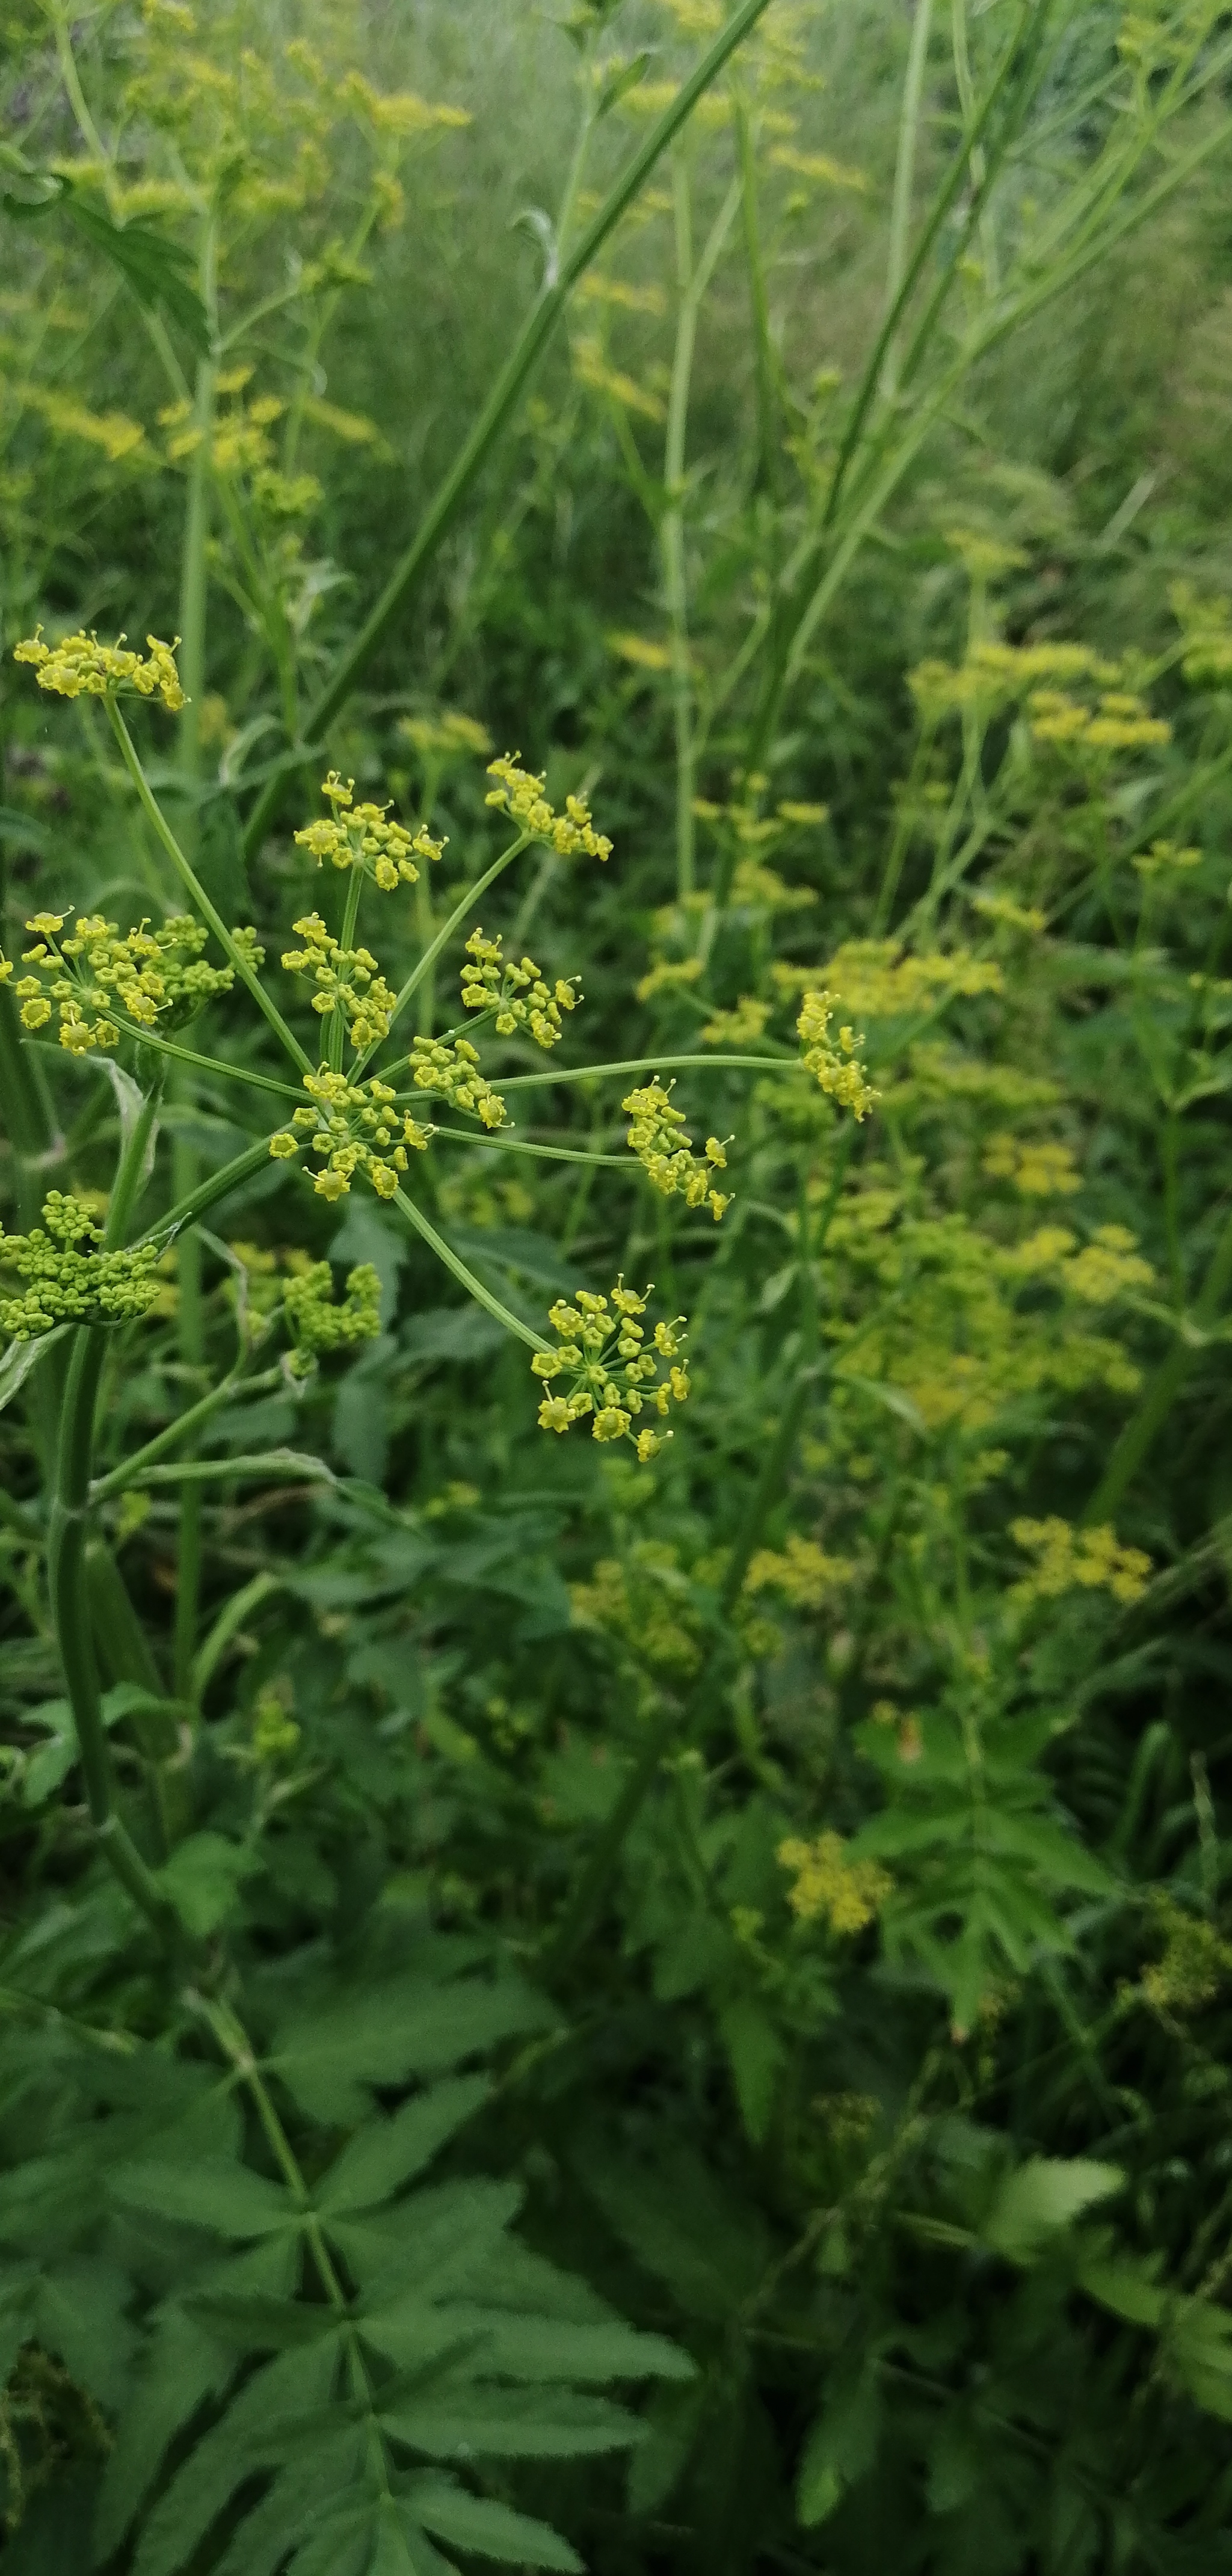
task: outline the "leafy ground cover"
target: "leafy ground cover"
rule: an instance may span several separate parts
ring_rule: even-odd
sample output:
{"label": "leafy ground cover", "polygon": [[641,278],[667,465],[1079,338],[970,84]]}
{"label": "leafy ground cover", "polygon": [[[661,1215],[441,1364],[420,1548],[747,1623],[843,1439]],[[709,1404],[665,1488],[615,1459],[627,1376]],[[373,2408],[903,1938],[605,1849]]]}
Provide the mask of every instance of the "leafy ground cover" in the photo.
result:
{"label": "leafy ground cover", "polygon": [[682,0],[460,10],[24,3],[1,33],[3,1112],[0,2448],[6,2567],[177,2576],[431,2576],[483,2566],[841,2576],[1196,2576],[1232,2563],[1227,1676],[1232,567],[1227,538],[1229,27],[1208,0],[837,7]]}

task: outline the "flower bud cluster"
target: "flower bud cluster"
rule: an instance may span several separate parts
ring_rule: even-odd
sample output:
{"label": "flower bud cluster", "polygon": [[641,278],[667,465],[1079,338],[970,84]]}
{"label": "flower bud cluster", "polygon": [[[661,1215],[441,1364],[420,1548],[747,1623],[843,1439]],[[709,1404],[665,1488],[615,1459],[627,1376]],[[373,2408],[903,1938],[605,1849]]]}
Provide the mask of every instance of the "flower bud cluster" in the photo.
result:
{"label": "flower bud cluster", "polygon": [[867,1080],[866,1071],[856,1055],[861,1041],[847,1024],[839,1029],[837,1047],[828,1034],[837,996],[827,991],[808,991],[804,996],[796,1027],[802,1042],[803,1063],[814,1075],[822,1092],[850,1110],[861,1121],[878,1096]]}
{"label": "flower bud cluster", "polygon": [[592,1416],[592,1436],[602,1443],[630,1437],[642,1462],[652,1459],[671,1436],[648,1427],[635,1433],[631,1426],[649,1402],[661,1418],[688,1397],[691,1383],[681,1358],[683,1317],[655,1324],[651,1346],[646,1348],[646,1327],[641,1323],[650,1289],[643,1297],[625,1288],[621,1276],[609,1296],[579,1290],[572,1305],[561,1299],[551,1308],[548,1319],[561,1341],[557,1350],[537,1353],[530,1364],[535,1375],[550,1382],[562,1378],[573,1381],[567,1393],[544,1396],[538,1415],[540,1427],[562,1434],[586,1416]]}
{"label": "flower bud cluster", "polygon": [[103,1235],[83,1201],[52,1191],[43,1202],[43,1225],[26,1235],[7,1235],[0,1226],[0,1266],[27,1284],[19,1295],[0,1295],[0,1332],[17,1341],[30,1340],[64,1323],[98,1324],[123,1322],[147,1314],[159,1295],[158,1266],[160,1254],[156,1246],[102,1250]]}
{"label": "flower bud cluster", "polygon": [[535,961],[526,955],[518,962],[503,959],[501,938],[488,939],[478,926],[466,943],[468,962],[461,971],[461,998],[466,1009],[495,1013],[496,1034],[508,1037],[523,1028],[543,1050],[551,1049],[562,1035],[561,1011],[573,1011],[581,995],[575,990],[576,979],[557,979],[553,989],[548,985]]}
{"label": "flower bud cluster", "polygon": [[611,841],[594,830],[590,809],[582,798],[571,795],[566,798],[564,814],[557,813],[544,794],[545,778],[522,770],[517,765],[520,755],[505,755],[488,764],[488,774],[500,782],[484,799],[488,805],[505,811],[531,838],[545,843],[563,857],[586,853],[605,862],[612,849]]}
{"label": "flower bud cluster", "polygon": [[[56,1019],[61,1046],[78,1055],[116,1044],[119,1032],[113,1012],[139,1029],[182,1026],[210,999],[231,989],[235,977],[231,967],[213,968],[200,958],[208,934],[189,916],[173,916],[153,932],[145,921],[121,938],[117,924],[99,916],[79,915],[72,936],[60,937],[67,916],[41,912],[25,923],[37,944],[23,954],[23,963],[34,970],[13,985],[23,1026],[33,1033]],[[263,955],[251,929],[233,934],[255,967]],[[0,981],[13,971],[8,961],[0,960]]]}
{"label": "flower bud cluster", "polygon": [[100,645],[96,635],[79,632],[51,648],[41,642],[41,625],[33,638],[25,639],[14,648],[14,660],[34,666],[39,687],[72,699],[82,694],[105,696],[133,692],[148,698],[158,693],[166,710],[177,713],[186,703],[174,658],[178,637],[169,645],[147,635],[148,658],[124,649],[125,639],[122,634],[115,645]]}
{"label": "flower bud cluster", "polygon": [[673,1106],[669,1092],[656,1079],[629,1094],[620,1105],[633,1121],[625,1139],[656,1188],[664,1195],[682,1194],[690,1207],[708,1206],[717,1223],[722,1217],[731,1199],[712,1187],[714,1171],[727,1168],[724,1144],[714,1136],[707,1139],[704,1160],[692,1153],[692,1140],[685,1128],[684,1115]]}
{"label": "flower bud cluster", "polygon": [[383,891],[395,891],[400,883],[415,884],[420,872],[415,860],[439,861],[445,842],[433,840],[423,827],[412,833],[399,823],[388,821],[389,806],[353,801],[354,780],[344,781],[331,769],[320,791],[332,808],[331,816],[317,819],[294,836],[296,844],[309,850],[319,866],[327,859],[339,870],[360,870]]}
{"label": "flower bud cluster", "polygon": [[320,1167],[314,1175],[314,1192],[331,1202],[348,1193],[356,1170],[362,1172],[380,1198],[392,1198],[407,1164],[406,1148],[425,1150],[431,1132],[397,1109],[393,1088],[374,1077],[362,1086],[350,1085],[343,1073],[324,1068],[302,1078],[311,1101],[295,1111],[289,1127],[271,1136],[268,1150],[274,1159],[289,1159],[305,1149],[319,1157]]}
{"label": "flower bud cluster", "polygon": [[307,1264],[287,1279],[283,1292],[283,1304],[293,1348],[289,1365],[294,1376],[308,1376],[318,1356],[377,1336],[380,1329],[380,1277],[372,1263],[359,1264],[347,1274],[343,1301],[333,1302],[331,1266],[323,1261]]}
{"label": "flower bud cluster", "polygon": [[452,1042],[419,1037],[413,1043],[409,1064],[414,1087],[444,1099],[451,1107],[477,1116],[489,1131],[506,1122],[506,1104],[479,1070],[479,1055],[464,1037]]}
{"label": "flower bud cluster", "polygon": [[386,1037],[396,997],[378,969],[377,961],[366,948],[344,950],[316,912],[298,919],[292,927],[305,944],[303,950],[283,952],[281,962],[286,971],[308,975],[317,986],[311,1006],[323,1019],[340,1010],[351,1042],[358,1052]]}

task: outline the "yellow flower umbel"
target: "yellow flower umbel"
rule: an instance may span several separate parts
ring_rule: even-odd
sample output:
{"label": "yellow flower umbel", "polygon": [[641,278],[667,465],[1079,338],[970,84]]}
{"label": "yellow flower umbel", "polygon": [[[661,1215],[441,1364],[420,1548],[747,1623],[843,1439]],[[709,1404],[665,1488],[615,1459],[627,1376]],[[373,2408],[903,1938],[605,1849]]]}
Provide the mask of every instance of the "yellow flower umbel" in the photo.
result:
{"label": "yellow flower umbel", "polygon": [[318,988],[311,1003],[314,1010],[325,1019],[340,1010],[352,1045],[358,1052],[386,1037],[396,996],[378,970],[377,961],[366,948],[344,950],[315,912],[296,921],[292,927],[305,943],[303,950],[284,952],[281,962],[285,970],[310,976]]}
{"label": "yellow flower umbel", "polygon": [[359,870],[383,891],[395,891],[400,883],[416,884],[420,872],[415,860],[439,861],[445,843],[433,839],[422,826],[413,833],[398,823],[387,820],[390,808],[369,802],[353,803],[354,780],[344,781],[332,770],[323,783],[321,793],[332,808],[330,816],[319,818],[294,835],[295,843],[311,852],[319,867],[327,859],[338,870]]}
{"label": "yellow flower umbel", "polygon": [[1139,1598],[1146,1589],[1153,1566],[1145,1551],[1120,1545],[1110,1524],[1080,1531],[1057,1515],[1040,1521],[1022,1518],[1011,1523],[1011,1536],[1037,1560],[1031,1576],[1012,1587],[1010,1598],[1024,1605],[1061,1595],[1075,1588],[1109,1590],[1117,1600],[1127,1604]]}
{"label": "yellow flower umbel", "polygon": [[664,1195],[682,1194],[690,1207],[708,1205],[717,1223],[722,1217],[731,1199],[712,1187],[714,1171],[727,1168],[724,1144],[714,1136],[707,1139],[704,1160],[694,1155],[682,1113],[671,1104],[670,1087],[666,1089],[656,1079],[628,1095],[620,1105],[633,1121],[627,1133],[627,1142],[656,1188]]}
{"label": "yellow flower umbel", "polygon": [[26,1284],[19,1295],[0,1295],[0,1334],[19,1341],[27,1341],[67,1323],[98,1324],[121,1323],[147,1314],[159,1296],[159,1247],[148,1245],[133,1249],[102,1249],[103,1235],[83,1200],[52,1191],[43,1203],[43,1225],[26,1235],[7,1235],[0,1226],[0,1270],[10,1271]]}
{"label": "yellow flower umbel", "polygon": [[575,979],[557,979],[554,988],[549,987],[535,961],[526,955],[518,962],[503,959],[501,938],[487,939],[478,926],[466,943],[468,962],[461,973],[461,998],[466,1009],[494,1015],[496,1033],[505,1037],[523,1030],[545,1051],[557,1043],[562,1033],[561,1011],[572,1011],[581,997],[574,989]]}
{"label": "yellow flower umbel", "polygon": [[540,1427],[563,1434],[588,1415],[592,1417],[592,1436],[603,1443],[630,1437],[642,1462],[652,1459],[670,1436],[648,1428],[634,1433],[633,1422],[650,1403],[661,1418],[688,1397],[691,1382],[679,1357],[683,1344],[682,1318],[656,1324],[649,1349],[641,1321],[647,1298],[625,1288],[621,1276],[609,1296],[578,1290],[574,1305],[558,1300],[548,1318],[561,1343],[556,1351],[537,1353],[530,1364],[535,1375],[547,1381],[569,1380],[569,1392],[545,1396],[538,1415]]}
{"label": "yellow flower umbel", "polygon": [[124,649],[125,639],[122,634],[114,645],[100,645],[96,635],[79,632],[51,648],[42,643],[40,626],[33,638],[25,639],[14,648],[14,660],[34,666],[40,688],[71,698],[84,694],[107,696],[135,693],[148,699],[157,693],[167,711],[178,712],[186,703],[174,658],[178,637],[169,645],[147,635],[148,658]]}
{"label": "yellow flower umbel", "polygon": [[[117,924],[98,916],[79,915],[71,937],[60,937],[66,916],[42,912],[25,923],[37,943],[23,954],[22,963],[34,970],[13,984],[23,1026],[33,1033],[55,1020],[61,1046],[78,1055],[117,1044],[120,1020],[138,1029],[183,1026],[211,998],[230,991],[235,978],[232,967],[215,968],[201,961],[207,932],[189,916],[172,916],[155,932],[144,922],[121,938]],[[255,967],[263,955],[250,928],[232,934]],[[0,961],[0,978],[13,970]]]}
{"label": "yellow flower umbel", "polygon": [[822,1092],[850,1110],[861,1121],[878,1096],[867,1080],[865,1068],[859,1060],[857,1051],[861,1041],[847,1025],[840,1027],[837,1046],[828,1034],[837,997],[828,991],[810,991],[805,993],[797,1022],[805,1067],[813,1073]]}
{"label": "yellow flower umbel", "polygon": [[374,1077],[361,1086],[349,1084],[344,1074],[323,1068],[302,1078],[311,1101],[293,1113],[290,1127],[271,1136],[268,1150],[274,1159],[289,1159],[305,1149],[318,1156],[320,1165],[314,1177],[314,1191],[331,1202],[348,1193],[356,1170],[362,1173],[380,1198],[391,1199],[407,1166],[406,1148],[425,1150],[432,1132],[398,1109],[393,1088]]}
{"label": "yellow flower umbel", "polygon": [[810,1922],[824,1915],[833,1934],[849,1936],[866,1928],[892,1892],[893,1880],[874,1860],[848,1861],[842,1837],[830,1830],[811,1842],[791,1837],[779,1844],[776,1855],[782,1867],[794,1873],[787,1900],[800,1922]]}
{"label": "yellow flower umbel", "polygon": [[488,774],[499,782],[486,796],[486,804],[506,812],[530,838],[543,842],[562,856],[591,855],[605,862],[613,847],[610,840],[595,831],[586,801],[574,795],[566,797],[564,814],[556,813],[544,794],[545,778],[521,770],[517,765],[520,755],[504,755],[488,764]]}
{"label": "yellow flower umbel", "polygon": [[408,1061],[415,1088],[444,1099],[452,1107],[478,1117],[486,1129],[494,1129],[504,1124],[507,1114],[505,1102],[480,1072],[478,1051],[464,1038],[453,1041],[416,1038]]}

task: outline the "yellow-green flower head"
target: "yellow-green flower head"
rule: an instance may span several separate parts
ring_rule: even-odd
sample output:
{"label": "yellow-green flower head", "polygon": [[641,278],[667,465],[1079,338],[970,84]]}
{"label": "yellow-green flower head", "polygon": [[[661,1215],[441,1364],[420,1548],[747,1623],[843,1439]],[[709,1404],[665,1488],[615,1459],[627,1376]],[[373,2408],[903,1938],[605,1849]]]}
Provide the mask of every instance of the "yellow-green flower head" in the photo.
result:
{"label": "yellow-green flower head", "polygon": [[43,1203],[43,1225],[26,1235],[7,1235],[0,1226],[0,1270],[10,1271],[27,1284],[19,1295],[0,1294],[0,1333],[19,1341],[30,1340],[64,1323],[101,1324],[121,1323],[147,1314],[159,1295],[158,1247],[102,1250],[102,1234],[84,1201],[53,1191]]}
{"label": "yellow-green flower head", "polygon": [[1079,1531],[1058,1515],[1039,1521],[1020,1517],[1011,1524],[1011,1534],[1021,1548],[1035,1557],[1035,1567],[1030,1577],[1012,1587],[1009,1597],[1025,1606],[1043,1598],[1054,1598],[1074,1589],[1108,1589],[1121,1603],[1133,1602],[1145,1591],[1152,1571],[1151,1558],[1142,1550],[1120,1545],[1110,1524]]}
{"label": "yellow-green flower head", "polygon": [[491,740],[483,724],[458,711],[444,710],[435,716],[403,717],[396,730],[422,758],[451,759],[467,755],[485,757],[491,750]]}
{"label": "yellow-green flower head", "polygon": [[451,1107],[476,1116],[488,1130],[502,1126],[507,1116],[506,1103],[481,1074],[477,1050],[464,1038],[452,1042],[421,1037],[415,1040],[408,1063],[415,1088],[446,1100]]}
{"label": "yellow-green flower head", "polygon": [[642,1463],[654,1458],[670,1435],[647,1427],[635,1432],[632,1424],[650,1403],[660,1418],[689,1397],[690,1381],[681,1357],[684,1318],[657,1322],[648,1348],[643,1318],[650,1289],[642,1296],[625,1288],[622,1275],[608,1296],[579,1290],[572,1305],[560,1299],[547,1317],[560,1341],[557,1350],[537,1353],[531,1362],[532,1372],[545,1381],[565,1380],[568,1391],[543,1397],[538,1416],[540,1427],[563,1434],[577,1422],[591,1416],[593,1437],[602,1443],[629,1437]]}
{"label": "yellow-green flower head", "polygon": [[303,950],[283,952],[281,962],[286,971],[308,975],[317,987],[311,1006],[323,1019],[341,1011],[351,1043],[358,1052],[386,1037],[396,997],[378,969],[377,961],[366,948],[344,950],[315,912],[296,921],[292,927],[305,943]]}
{"label": "yellow-green flower head", "polygon": [[310,1103],[294,1111],[290,1127],[271,1136],[268,1149],[273,1159],[286,1160],[305,1150],[319,1158],[313,1190],[331,1203],[349,1192],[353,1176],[360,1171],[380,1198],[392,1198],[407,1167],[407,1148],[425,1150],[432,1132],[398,1109],[393,1087],[373,1077],[360,1087],[349,1083],[343,1073],[323,1068],[302,1078]]}
{"label": "yellow-green flower head", "polygon": [[796,1027],[802,1042],[803,1063],[814,1075],[822,1092],[852,1111],[857,1120],[862,1120],[879,1095],[867,1080],[866,1071],[856,1052],[862,1042],[846,1024],[839,1029],[837,1046],[828,1034],[838,996],[826,991],[808,991],[804,996]]}
{"label": "yellow-green flower head", "polygon": [[380,1331],[380,1277],[373,1264],[361,1264],[348,1273],[343,1301],[334,1303],[329,1263],[309,1263],[288,1278],[283,1291],[283,1306],[293,1345],[290,1367],[294,1376],[308,1376],[318,1356],[375,1337]]}
{"label": "yellow-green flower head", "polygon": [[461,971],[461,998],[466,1009],[495,1014],[495,1031],[503,1037],[523,1030],[544,1050],[550,1049],[562,1035],[561,1011],[572,1011],[581,997],[574,987],[577,979],[557,979],[553,988],[547,984],[538,965],[527,955],[518,962],[503,959],[501,938],[488,939],[478,926],[466,943],[468,961]]}
{"label": "yellow-green flower head", "polygon": [[178,712],[186,703],[174,657],[180,638],[169,645],[147,635],[148,658],[123,648],[126,640],[122,634],[114,645],[100,645],[96,635],[79,632],[51,648],[42,643],[40,626],[33,637],[19,642],[14,651],[14,660],[34,666],[40,688],[71,698],[84,694],[109,697],[133,692],[148,699],[157,693],[167,711]]}
{"label": "yellow-green flower head", "polygon": [[331,816],[319,818],[294,835],[296,844],[309,850],[320,866],[327,859],[339,870],[359,869],[383,891],[395,891],[400,883],[415,884],[420,872],[415,860],[439,861],[445,842],[433,840],[422,826],[412,834],[399,823],[388,821],[389,807],[367,802],[353,803],[354,780],[344,781],[332,770],[322,785],[322,794],[332,808]]}
{"label": "yellow-green flower head", "polygon": [[[33,1032],[55,1021],[61,1046],[77,1055],[115,1045],[122,1030],[183,1026],[211,999],[230,990],[235,979],[232,967],[214,968],[201,960],[207,933],[191,916],[172,916],[155,931],[145,922],[121,937],[117,924],[100,916],[78,915],[72,935],[61,937],[66,914],[39,913],[25,923],[37,943],[23,954],[22,963],[33,970],[13,984],[23,1026]],[[232,934],[255,967],[264,955],[251,928]],[[0,961],[0,981],[13,971],[6,961]]]}
{"label": "yellow-green flower head", "polygon": [[595,831],[590,811],[583,798],[571,795],[566,798],[564,814],[557,813],[544,794],[545,779],[518,768],[519,754],[502,756],[488,764],[488,774],[499,782],[486,798],[486,804],[504,811],[519,824],[528,837],[545,843],[563,857],[586,853],[605,862],[613,846],[610,840]]}
{"label": "yellow-green flower head", "polygon": [[811,1922],[823,1915],[834,1935],[851,1935],[865,1929],[893,1892],[893,1881],[879,1864],[869,1859],[849,1860],[843,1838],[833,1831],[821,1834],[814,1842],[792,1837],[779,1844],[776,1855],[781,1866],[794,1874],[787,1900],[800,1922]]}
{"label": "yellow-green flower head", "polygon": [[712,1187],[714,1171],[726,1168],[726,1154],[723,1142],[713,1136],[707,1139],[704,1159],[693,1154],[691,1135],[686,1131],[683,1113],[674,1108],[669,1091],[656,1079],[629,1094],[620,1104],[632,1120],[626,1140],[655,1187],[664,1195],[682,1194],[690,1207],[708,1206],[717,1223],[732,1200]]}

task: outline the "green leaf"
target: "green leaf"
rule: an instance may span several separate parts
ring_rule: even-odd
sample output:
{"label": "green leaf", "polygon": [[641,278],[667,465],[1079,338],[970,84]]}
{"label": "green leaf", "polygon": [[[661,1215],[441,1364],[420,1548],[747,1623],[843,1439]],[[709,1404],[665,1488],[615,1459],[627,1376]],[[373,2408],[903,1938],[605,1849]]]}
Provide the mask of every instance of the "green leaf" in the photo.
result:
{"label": "green leaf", "polygon": [[6,193],[0,201],[8,214],[19,220],[39,220],[56,209],[117,268],[140,303],[148,309],[162,309],[183,329],[200,356],[210,355],[210,332],[204,305],[189,282],[194,266],[191,252],[151,227],[135,221],[120,227],[98,205],[86,202],[68,175],[28,169],[24,176],[45,183],[50,192],[36,200],[23,200]]}
{"label": "green leaf", "polygon": [[427,2530],[454,2547],[507,2563],[561,2571],[561,2576],[578,2576],[583,2564],[565,2541],[544,2524],[493,2500],[477,2497],[444,2476],[428,2474],[411,2481],[405,2499],[410,2510]]}
{"label": "green leaf", "polygon": [[785,2052],[777,2031],[765,2010],[751,1997],[736,1998],[720,2015],[719,2027],[727,2052],[745,2129],[753,2144],[761,2144],[768,2129]]}
{"label": "green leaf", "polygon": [[287,2189],[241,2166],[214,2159],[183,2165],[153,2161],[121,2167],[111,2178],[111,2191],[124,2205],[240,2240],[259,2237],[298,2224],[300,2214]]}
{"label": "green leaf", "polygon": [[96,2257],[82,2257],[51,2267],[40,2279],[31,2307],[32,2328],[41,2344],[62,2358],[69,2372],[107,2406],[114,2406],[123,2394],[135,2335],[126,2313],[132,2285],[119,2266]]}
{"label": "green leaf", "polygon": [[597,122],[609,114],[622,98],[641,82],[652,59],[650,49],[644,49],[629,62],[610,74],[600,90],[594,109],[594,118]]}
{"label": "green leaf", "polygon": [[868,2360],[855,2376],[837,2384],[827,2399],[806,2440],[797,2479],[797,2511],[800,2522],[807,2528],[823,2523],[832,2514],[847,2488],[867,2473],[875,2461],[881,2425],[882,2403],[875,2359]]}
{"label": "green leaf", "polygon": [[357,2123],[371,2107],[364,2084],[391,2084],[444,2071],[506,2039],[551,2027],[554,2018],[541,1998],[514,1978],[490,1985],[477,1980],[445,1985],[407,1978],[296,2017],[282,2028],[268,2062],[307,2113],[325,2122]]}
{"label": "green leaf", "polygon": [[314,2193],[317,2206],[324,2212],[341,2214],[373,2207],[388,2199],[399,2186],[423,2170],[439,2149],[490,2097],[488,2078],[476,2075],[446,2081],[406,2103],[392,2118],[375,2117],[347,2144]]}
{"label": "green leaf", "polygon": [[1089,2161],[1032,2158],[1004,2178],[980,2230],[983,2242],[1015,2263],[1030,2265],[1045,2248],[1049,2241],[1092,2206],[1122,2188],[1126,2177],[1118,2167]]}
{"label": "green leaf", "polygon": [[364,2488],[364,2438],[362,2428],[341,2419],[338,2431],[318,2443],[307,2457],[298,2447],[291,2463],[276,2478],[266,2494],[241,2523],[217,2571],[217,2576],[275,2576],[292,2550],[318,2531],[325,2515],[336,2530],[340,2503],[343,2517],[354,2525],[356,2539],[363,2537],[365,2523],[370,2523],[375,2499]]}
{"label": "green leaf", "polygon": [[43,1355],[63,1339],[72,1328],[68,1325],[60,1325],[48,1332],[29,1340],[10,1342],[0,1359],[0,1410],[4,1409],[20,1389]]}
{"label": "green leaf", "polygon": [[763,2224],[749,2207],[729,2199],[700,2160],[684,2152],[662,2159],[653,2174],[633,2166],[618,2167],[596,2139],[588,2139],[578,2158],[578,2176],[645,2270],[666,2282],[688,2314],[712,2323],[725,2322],[758,2286],[769,2256]]}
{"label": "green leaf", "polygon": [[217,2346],[189,2320],[173,2310],[147,2344],[143,2369],[121,2417],[105,2469],[95,2522],[95,2556],[100,2565],[113,2554],[152,2484],[167,2447],[179,2431],[191,2421],[207,2398],[219,2396],[233,2370],[232,2359],[220,2357]]}
{"label": "green leaf", "polygon": [[221,1835],[207,1830],[187,1836],[157,1875],[160,1884],[187,1929],[196,1937],[205,1938],[237,1911],[239,1886],[259,1865],[258,1855]]}
{"label": "green leaf", "polygon": [[506,2379],[545,2383],[562,2380],[598,2384],[617,2379],[692,2380],[697,2373],[690,2357],[663,2337],[641,2332],[619,2321],[594,2325],[517,2315],[459,2301],[445,2312],[458,2329],[483,2339],[477,2367]]}
{"label": "green leaf", "polygon": [[405,2397],[383,2413],[382,2420],[395,2438],[435,2458],[466,2460],[485,2457],[565,2458],[581,2457],[631,2445],[641,2439],[641,2428],[636,2417],[605,2399],[560,2390],[486,2388],[459,2383],[456,2387],[428,2389],[421,2397]]}
{"label": "green leaf", "polygon": [[368,2231],[347,2222],[331,2221],[330,2233],[344,2249],[367,2242],[378,2250],[380,2261],[371,2313],[383,2312],[408,2294],[425,2301],[480,2286],[484,2267],[522,2203],[523,2191],[519,2183],[475,2179],[446,2184],[421,2191],[394,2225],[381,2225]]}
{"label": "green leaf", "polygon": [[192,2558],[214,2522],[255,2467],[279,2464],[287,2446],[289,2430],[324,2406],[331,2395],[339,2344],[332,2338],[306,2350],[281,2355],[252,2374],[222,2418],[208,2430],[173,2477],[143,2529],[134,2561],[133,2576],[175,2576]]}
{"label": "green leaf", "polygon": [[330,2307],[259,2291],[201,2290],[185,2293],[184,2304],[187,2313],[200,2320],[222,2347],[242,2352],[278,2351],[313,2342],[330,2329],[335,2321]]}

